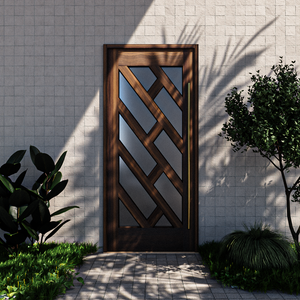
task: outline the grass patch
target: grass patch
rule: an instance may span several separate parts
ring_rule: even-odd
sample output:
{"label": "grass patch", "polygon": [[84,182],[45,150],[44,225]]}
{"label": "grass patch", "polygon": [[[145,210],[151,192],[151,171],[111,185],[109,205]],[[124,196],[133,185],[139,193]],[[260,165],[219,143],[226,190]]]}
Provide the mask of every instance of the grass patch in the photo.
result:
{"label": "grass patch", "polygon": [[[286,269],[274,268],[266,270],[256,270],[242,266],[243,267],[238,266],[224,258],[219,256],[219,252],[222,245],[222,242],[210,241],[212,242],[207,242],[199,246],[199,252],[205,264],[209,267],[211,275],[224,285],[238,288],[252,292],[253,291],[261,291],[265,292],[268,290],[280,290],[281,292],[300,294],[300,272],[299,263],[296,263],[292,266]],[[290,245],[295,250],[295,245]]]}
{"label": "grass patch", "polygon": [[0,247],[0,298],[7,299],[27,300],[28,299],[49,300],[54,299],[57,295],[65,293],[67,289],[74,285],[73,282],[76,279],[83,283],[83,279],[76,276],[80,273],[74,273],[75,267],[83,264],[83,257],[88,254],[94,253],[98,250],[98,246],[87,243],[46,243],[40,248],[38,244],[30,245],[25,244],[21,245],[17,252],[10,254],[2,247]]}

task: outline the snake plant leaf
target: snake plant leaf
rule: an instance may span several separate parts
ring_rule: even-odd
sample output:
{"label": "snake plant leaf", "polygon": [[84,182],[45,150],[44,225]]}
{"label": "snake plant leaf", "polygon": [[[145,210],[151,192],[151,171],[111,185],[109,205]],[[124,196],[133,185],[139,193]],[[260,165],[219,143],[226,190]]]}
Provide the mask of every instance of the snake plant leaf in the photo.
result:
{"label": "snake plant leaf", "polygon": [[44,241],[45,241],[51,237],[65,224],[71,220],[69,219],[65,221],[58,226],[46,237]]}
{"label": "snake plant leaf", "polygon": [[7,163],[11,164],[15,164],[20,163],[26,152],[26,150],[18,150],[20,151],[16,151],[14,154],[13,153],[7,161]]}
{"label": "snake plant leaf", "polygon": [[17,224],[14,222],[12,216],[2,207],[0,207],[0,221],[2,222],[8,227],[10,232],[12,233],[17,232],[18,228]]}
{"label": "snake plant leaf", "polygon": [[43,234],[47,233],[48,231],[52,230],[60,224],[62,220],[58,221],[52,221],[42,226],[39,230],[40,233]]}
{"label": "snake plant leaf", "polygon": [[68,180],[64,180],[60,182],[46,195],[45,199],[48,200],[49,200],[53,198],[62,192],[65,188],[68,182]]}
{"label": "snake plant leaf", "polygon": [[77,206],[69,206],[64,208],[63,208],[51,214],[51,217],[61,214],[71,209],[76,208],[80,208]]}
{"label": "snake plant leaf", "polygon": [[15,186],[18,187],[20,187],[25,177],[27,170],[26,170],[22,172],[18,177],[15,182]]}
{"label": "snake plant leaf", "polygon": [[61,172],[57,172],[55,176],[54,177],[50,190],[51,190],[60,182],[62,178],[62,174]]}
{"label": "snake plant leaf", "polygon": [[40,200],[36,200],[34,201],[27,206],[27,207],[20,216],[19,219],[22,220],[23,220],[33,213],[37,208]]}
{"label": "snake plant leaf", "polygon": [[40,239],[39,238],[37,232],[33,229],[31,228],[29,223],[25,220],[24,219],[21,223],[21,224],[30,236],[36,240]]}
{"label": "snake plant leaf", "polygon": [[35,165],[35,158],[38,153],[40,153],[40,152],[36,147],[31,145],[30,148],[30,153],[31,159],[34,165]]}
{"label": "snake plant leaf", "polygon": [[5,176],[9,176],[18,172],[21,166],[21,164],[20,163],[14,164],[8,163],[3,164],[0,168],[0,174],[4,175]]}
{"label": "snake plant leaf", "polygon": [[0,174],[0,181],[2,182],[9,192],[13,193],[14,191],[14,189],[12,185],[9,181],[10,180],[7,180],[4,176]]}
{"label": "snake plant leaf", "polygon": [[37,153],[35,157],[35,165],[38,170],[43,172],[47,174],[54,170],[55,166],[53,159],[47,154],[45,153]]}
{"label": "snake plant leaf", "polygon": [[19,189],[17,190],[15,190],[11,195],[9,199],[9,202],[10,206],[14,206],[19,207],[24,206],[30,203],[30,197],[27,191]]}

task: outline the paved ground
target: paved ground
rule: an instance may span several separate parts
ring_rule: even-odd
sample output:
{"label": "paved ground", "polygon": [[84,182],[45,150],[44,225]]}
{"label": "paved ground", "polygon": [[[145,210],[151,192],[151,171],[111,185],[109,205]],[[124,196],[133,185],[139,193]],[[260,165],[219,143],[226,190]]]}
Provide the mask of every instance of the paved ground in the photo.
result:
{"label": "paved ground", "polygon": [[262,300],[269,299],[275,300],[280,299],[300,299],[300,295],[297,296],[271,291],[267,293],[255,292],[252,293],[228,287],[224,288],[213,279],[210,278],[208,270],[201,262],[201,258],[198,253],[182,254],[177,254],[113,253],[101,253],[88,256],[80,269],[80,276],[84,278],[86,284],[82,286],[79,282],[63,296],[58,297],[57,300],[64,299],[74,300],[85,299],[127,300],[154,299],[174,300],[185,299],[230,299],[234,300],[239,299],[258,299]]}

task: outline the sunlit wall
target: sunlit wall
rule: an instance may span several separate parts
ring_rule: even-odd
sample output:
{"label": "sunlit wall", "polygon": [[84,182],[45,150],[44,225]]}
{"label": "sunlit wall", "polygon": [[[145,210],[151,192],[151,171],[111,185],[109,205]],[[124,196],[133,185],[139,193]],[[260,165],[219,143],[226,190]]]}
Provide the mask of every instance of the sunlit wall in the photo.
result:
{"label": "sunlit wall", "polygon": [[[14,150],[28,149],[31,144],[56,158],[64,151],[68,151],[63,170],[64,178],[69,178],[69,183],[63,195],[52,201],[53,211],[65,205],[79,205],[80,209],[73,210],[62,216],[72,220],[56,234],[56,240],[97,242],[100,247],[103,241],[103,108],[103,44],[186,44],[199,44],[199,241],[219,239],[225,234],[245,224],[252,224],[256,221],[264,221],[288,234],[283,187],[279,175],[265,160],[250,152],[245,154],[233,153],[230,144],[218,137],[222,124],[226,119],[224,108],[224,98],[233,86],[246,89],[250,82],[250,73],[260,69],[263,74],[268,74],[272,65],[278,62],[279,56],[283,56],[286,62],[300,59],[300,2],[295,0],[88,0],[1,0],[0,8],[0,163],[4,163]],[[22,165],[29,170],[25,185],[30,187],[39,174],[33,170],[28,150]],[[300,225],[300,219],[295,215],[299,206],[291,206],[295,225]],[[297,176],[292,171],[290,177]]]}

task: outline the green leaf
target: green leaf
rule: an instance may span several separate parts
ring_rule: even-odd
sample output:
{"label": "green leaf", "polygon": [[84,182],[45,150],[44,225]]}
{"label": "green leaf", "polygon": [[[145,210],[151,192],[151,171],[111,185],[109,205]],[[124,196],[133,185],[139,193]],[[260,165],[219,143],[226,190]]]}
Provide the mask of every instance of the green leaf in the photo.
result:
{"label": "green leaf", "polygon": [[[5,245],[6,244],[4,240],[0,237],[0,244]],[[0,294],[1,294],[1,293],[0,292]]]}
{"label": "green leaf", "polygon": [[59,171],[64,161],[65,157],[67,153],[67,151],[65,151],[60,157],[55,166],[55,172]]}
{"label": "green leaf", "polygon": [[21,224],[25,229],[30,236],[36,240],[40,240],[39,239],[38,235],[36,231],[30,227],[30,224],[26,221],[22,221]]}
{"label": "green leaf", "polygon": [[41,185],[37,182],[35,182],[32,187],[32,190],[38,190],[38,189],[40,186]]}
{"label": "green leaf", "polygon": [[57,172],[52,183],[50,190],[51,190],[60,182],[62,178],[62,174],[61,172]]}
{"label": "green leaf", "polygon": [[51,221],[49,220],[51,219],[49,210],[45,203],[41,200],[38,200],[38,202],[37,209],[33,211],[32,216],[33,218],[32,222],[34,226],[32,227],[38,231],[41,226]]}
{"label": "green leaf", "polygon": [[35,165],[35,158],[38,153],[40,153],[40,152],[36,147],[31,145],[30,148],[30,153],[31,159],[34,165]]}
{"label": "green leaf", "polygon": [[30,203],[30,197],[27,191],[19,189],[17,190],[15,190],[11,195],[9,199],[9,205],[12,206],[20,207]]}
{"label": "green leaf", "polygon": [[9,229],[11,233],[17,232],[18,228],[17,224],[14,222],[12,216],[2,207],[0,207],[0,219]]}
{"label": "green leaf", "polygon": [[13,218],[15,221],[18,219],[18,208],[15,206],[10,206],[9,209],[9,213]]}
{"label": "green leaf", "polygon": [[3,164],[0,168],[0,174],[4,175],[5,176],[9,176],[18,172],[21,166],[21,164],[20,163],[14,164],[8,163]]}
{"label": "green leaf", "polygon": [[9,208],[9,202],[7,198],[0,197],[0,206],[4,208],[6,210],[10,209]]}
{"label": "green leaf", "polygon": [[24,242],[28,236],[26,231],[25,230],[21,230],[14,234],[4,234],[4,236],[6,239],[8,244],[13,245],[20,244]]}
{"label": "green leaf", "polygon": [[61,214],[71,209],[76,208],[80,208],[77,206],[68,206],[70,207],[66,207],[59,210],[51,214],[51,217],[53,217],[53,216]]}
{"label": "green leaf", "polygon": [[20,187],[25,177],[27,170],[24,171],[20,174],[15,182],[15,185],[16,187]]}
{"label": "green leaf", "polygon": [[18,150],[20,151],[16,151],[14,154],[13,153],[7,161],[7,163],[12,164],[20,163],[20,162],[24,156],[26,152],[26,150]]}
{"label": "green leaf", "polygon": [[36,182],[40,184],[43,184],[47,177],[48,176],[44,173],[42,174],[41,174],[39,178],[38,178]]}
{"label": "green leaf", "polygon": [[47,154],[45,153],[37,153],[35,157],[35,165],[38,170],[48,174],[49,173],[54,170],[55,166],[53,159]]}
{"label": "green leaf", "polygon": [[42,226],[39,231],[42,234],[44,234],[51,230],[52,230],[61,223],[62,220],[58,221],[52,221]]}
{"label": "green leaf", "polygon": [[12,185],[5,177],[0,174],[0,180],[8,190],[9,191],[12,193],[14,192],[14,189]]}
{"label": "green leaf", "polygon": [[26,218],[34,212],[37,208],[40,200],[36,200],[34,201],[27,206],[27,207],[20,216],[19,219],[22,220]]}
{"label": "green leaf", "polygon": [[71,219],[67,220],[62,223],[58,226],[48,235],[44,241],[45,241],[51,237],[65,224],[70,221],[70,220]]}
{"label": "green leaf", "polygon": [[52,191],[48,193],[45,198],[48,200],[52,199],[53,198],[62,192],[65,188],[68,182],[68,180],[65,180],[60,182],[51,190]]}
{"label": "green leaf", "polygon": [[76,278],[77,280],[78,281],[83,284],[84,284],[84,281],[82,277],[78,277]]}

